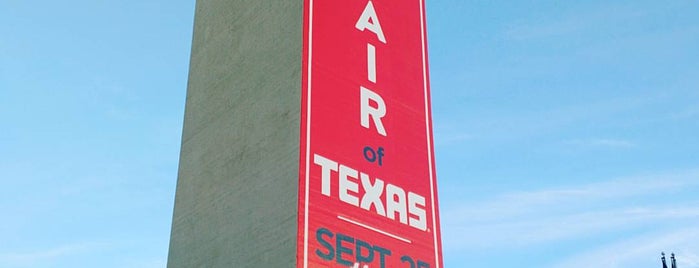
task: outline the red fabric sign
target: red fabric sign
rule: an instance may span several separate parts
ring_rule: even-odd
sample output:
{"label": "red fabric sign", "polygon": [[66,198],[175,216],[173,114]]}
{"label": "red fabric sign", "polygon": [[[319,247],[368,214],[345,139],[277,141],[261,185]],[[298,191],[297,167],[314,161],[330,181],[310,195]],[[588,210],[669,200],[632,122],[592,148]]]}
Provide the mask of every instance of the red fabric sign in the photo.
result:
{"label": "red fabric sign", "polygon": [[432,138],[423,0],[390,1],[386,0],[355,0],[351,1],[305,0],[302,111],[297,267],[342,267],[375,268],[384,267],[429,268],[442,267],[440,235]]}

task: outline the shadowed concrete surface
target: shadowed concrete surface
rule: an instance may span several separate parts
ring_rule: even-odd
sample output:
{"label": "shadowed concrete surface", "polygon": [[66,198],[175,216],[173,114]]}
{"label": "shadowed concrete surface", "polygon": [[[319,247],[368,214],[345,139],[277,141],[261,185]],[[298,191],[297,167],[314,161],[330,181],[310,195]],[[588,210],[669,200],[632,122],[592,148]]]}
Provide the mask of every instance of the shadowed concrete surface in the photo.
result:
{"label": "shadowed concrete surface", "polygon": [[167,268],[218,267],[295,267],[296,245],[299,149],[303,5],[303,0],[283,1],[271,0],[241,1],[235,0],[197,0],[194,32],[175,205]]}

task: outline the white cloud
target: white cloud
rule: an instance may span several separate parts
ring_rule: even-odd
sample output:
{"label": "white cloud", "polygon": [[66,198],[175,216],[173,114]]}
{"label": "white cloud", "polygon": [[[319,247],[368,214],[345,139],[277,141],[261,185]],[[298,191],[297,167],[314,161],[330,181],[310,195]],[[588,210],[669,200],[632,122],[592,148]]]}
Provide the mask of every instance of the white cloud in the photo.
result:
{"label": "white cloud", "polygon": [[617,139],[591,139],[583,140],[577,139],[579,140],[572,140],[565,142],[572,145],[592,147],[614,148],[623,149],[638,147],[636,143],[627,140]]}
{"label": "white cloud", "polygon": [[471,204],[464,204],[457,207],[447,208],[451,214],[457,219],[467,220],[478,219],[510,218],[524,214],[530,214],[534,212],[550,211],[562,208],[569,212],[571,208],[588,208],[592,205],[616,199],[622,199],[637,196],[645,196],[685,190],[689,187],[699,187],[699,169],[675,173],[629,177],[578,185],[525,192],[512,192],[504,193],[492,200]]}
{"label": "white cloud", "polygon": [[684,268],[699,268],[699,260],[696,254],[699,250],[699,232],[699,227],[694,227],[685,229],[668,232],[659,232],[605,245],[588,252],[570,257],[554,265],[555,268],[585,268],[602,266],[612,268],[624,268],[628,267],[643,268],[655,268],[660,267],[660,251],[667,251],[668,256],[671,251],[676,252],[678,266]]}
{"label": "white cloud", "polygon": [[129,264],[128,267],[135,268],[161,268],[166,267],[167,263],[166,259],[156,258],[154,259],[147,259],[143,260],[135,261],[134,262]]}
{"label": "white cloud", "polygon": [[[502,141],[527,139],[549,133],[556,133],[562,130],[578,126],[582,123],[594,122],[598,124],[607,124],[610,118],[619,118],[623,120],[627,114],[636,114],[648,109],[657,103],[661,93],[652,92],[629,97],[611,98],[560,106],[555,105],[547,108],[538,110],[513,112],[507,111],[498,111],[480,116],[472,116],[457,113],[446,115],[447,119],[443,119],[435,124],[435,142],[439,145],[444,142],[456,140],[460,142],[465,141],[484,141],[493,140]],[[631,145],[629,141],[602,137],[605,139],[587,140],[597,143],[597,146],[614,144],[618,145]],[[453,142],[446,145],[453,145]]]}
{"label": "white cloud", "polygon": [[[548,216],[536,216],[529,218],[513,218],[500,221],[483,222],[476,224],[468,224],[450,228],[454,232],[450,232],[449,247],[453,249],[470,249],[526,247],[583,238],[596,235],[603,235],[618,232],[622,232],[627,229],[648,226],[670,221],[685,221],[693,219],[699,222],[699,209],[694,206],[688,206],[679,208],[657,207],[644,207],[613,209],[603,211],[585,212]],[[454,240],[452,234],[458,234]]]}
{"label": "white cloud", "polygon": [[[442,212],[444,231],[449,234],[444,237],[445,248],[456,251],[540,246],[563,241],[572,241],[592,236],[600,236],[643,228],[668,228],[664,223],[671,222],[681,225],[695,225],[699,220],[699,199],[695,195],[699,187],[699,170],[688,171],[657,175],[632,177],[560,188],[526,192],[515,192],[505,193],[495,199],[482,202],[462,204],[451,207],[444,206]],[[686,196],[682,201],[674,201],[668,196]]]}
{"label": "white cloud", "polygon": [[695,119],[693,118],[699,117],[699,104],[695,105],[693,105],[682,110],[678,112],[671,114],[671,119],[676,120],[680,120]]}
{"label": "white cloud", "polygon": [[696,247],[692,250],[694,251],[684,250],[680,250],[676,252],[678,255],[679,259],[677,262],[679,267],[686,267],[693,268],[699,267],[699,255],[697,255],[699,251]]}
{"label": "white cloud", "polygon": [[643,18],[647,14],[643,11],[628,7],[614,6],[606,5],[597,9],[585,10],[576,10],[560,17],[555,17],[547,19],[543,21],[529,22],[521,22],[511,25],[505,32],[505,37],[512,40],[522,40],[555,37],[559,38],[563,36],[576,34],[587,31],[595,31],[601,28],[608,28],[610,24],[618,25]]}
{"label": "white cloud", "polygon": [[464,133],[439,133],[435,135],[435,145],[438,146],[449,146],[463,142],[472,139],[472,135]]}
{"label": "white cloud", "polygon": [[69,256],[85,253],[91,251],[100,246],[99,244],[91,243],[74,243],[72,244],[66,244],[51,248],[26,252],[12,252],[0,253],[0,267],[36,267],[38,263],[49,263],[54,260]]}

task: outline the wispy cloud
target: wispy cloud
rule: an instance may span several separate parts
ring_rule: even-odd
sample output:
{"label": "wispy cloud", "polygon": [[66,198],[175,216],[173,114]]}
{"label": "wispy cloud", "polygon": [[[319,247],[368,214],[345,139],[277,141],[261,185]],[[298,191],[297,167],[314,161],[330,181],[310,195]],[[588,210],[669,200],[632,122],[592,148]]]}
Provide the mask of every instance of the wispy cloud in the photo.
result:
{"label": "wispy cloud", "polygon": [[[444,237],[445,247],[455,250],[497,248],[514,248],[580,239],[591,236],[620,232],[634,228],[646,228],[670,221],[680,224],[688,222],[699,223],[699,199],[693,194],[699,191],[699,171],[692,170],[665,174],[624,178],[567,187],[525,192],[509,192],[491,200],[443,208],[443,220],[446,232],[451,234]],[[681,202],[666,201],[668,194],[687,197]]]}
{"label": "wispy cloud", "polygon": [[127,267],[138,268],[161,268],[166,267],[167,263],[168,262],[164,259],[159,258],[155,259],[150,259],[135,261],[133,263],[129,263]]}
{"label": "wispy cloud", "polygon": [[436,146],[447,146],[456,144],[472,139],[472,135],[464,133],[436,133],[435,138],[435,142]]}
{"label": "wispy cloud", "polygon": [[[510,112],[504,111],[495,111],[491,114],[486,114],[482,116],[470,116],[462,114],[450,114],[435,124],[435,141],[438,145],[451,144],[455,142],[493,140],[503,141],[527,139],[548,134],[559,133],[560,131],[578,127],[582,124],[589,124],[593,123],[601,126],[618,124],[617,120],[610,120],[610,118],[621,118],[631,124],[637,123],[635,115],[655,105],[664,93],[651,92],[634,96],[605,99],[551,107],[539,110]],[[616,138],[604,137],[593,139],[582,139],[576,142],[583,143],[594,143],[598,146],[632,146],[637,145],[630,141]]]}
{"label": "wispy cloud", "polygon": [[611,7],[605,4],[604,8],[585,10],[577,10],[566,15],[558,17],[554,17],[544,21],[530,22],[522,22],[512,25],[505,31],[505,35],[508,39],[517,40],[521,40],[554,37],[559,37],[565,35],[576,34],[580,32],[606,28],[611,23],[617,24],[635,20],[643,17],[645,12],[627,7]]}
{"label": "wispy cloud", "polygon": [[671,114],[671,119],[676,120],[680,120],[693,119],[697,117],[699,117],[699,104],[696,104],[675,113]]}
{"label": "wispy cloud", "polygon": [[692,219],[699,220],[699,209],[694,206],[688,206],[676,208],[660,207],[634,207],[588,212],[580,212],[560,215],[525,218],[513,218],[501,221],[476,224],[457,227],[458,233],[463,235],[460,239],[460,243],[450,243],[451,248],[470,249],[499,248],[511,248],[528,247],[573,240],[592,236],[609,234],[622,231],[626,229],[642,227],[667,221],[674,221]]}
{"label": "wispy cloud", "polygon": [[474,204],[466,204],[453,208],[452,214],[458,220],[488,220],[496,218],[507,218],[560,209],[568,211],[572,209],[583,209],[588,208],[596,203],[641,196],[661,195],[678,191],[699,187],[699,169],[675,173],[619,178],[579,185],[572,185],[564,187],[545,189],[534,191],[519,191],[503,193],[494,199],[484,201]]}
{"label": "wispy cloud", "polygon": [[0,267],[35,267],[39,263],[45,263],[69,256],[81,254],[92,251],[102,246],[101,244],[91,243],[75,243],[71,244],[67,244],[45,249],[25,252],[10,252],[0,253]]}
{"label": "wispy cloud", "polygon": [[[681,256],[679,262],[678,260],[678,265],[680,265],[683,267],[687,267],[694,268],[699,267],[699,249],[694,249],[693,252],[685,251],[678,251],[677,253]],[[699,239],[695,239],[694,242],[695,242]]]}
{"label": "wispy cloud", "polygon": [[637,147],[637,144],[633,142],[628,140],[618,139],[577,139],[573,140],[569,140],[564,143],[577,146],[590,147],[604,148],[617,149],[627,149]]}
{"label": "wispy cloud", "polygon": [[699,232],[699,226],[687,229],[677,230],[669,232],[660,232],[610,244],[591,251],[570,257],[554,265],[555,268],[580,268],[597,267],[604,263],[604,267],[615,268],[623,268],[630,267],[643,268],[647,267],[650,268],[659,267],[660,261],[660,251],[666,250],[675,252],[678,258],[677,262],[679,267],[688,268],[695,268],[699,267],[699,259],[696,254],[699,250]]}

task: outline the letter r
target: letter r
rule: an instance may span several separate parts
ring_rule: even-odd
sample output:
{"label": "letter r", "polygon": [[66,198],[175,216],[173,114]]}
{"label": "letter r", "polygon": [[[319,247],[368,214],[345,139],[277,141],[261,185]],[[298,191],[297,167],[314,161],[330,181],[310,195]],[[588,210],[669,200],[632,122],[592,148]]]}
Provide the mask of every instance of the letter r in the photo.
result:
{"label": "letter r", "polygon": [[[370,116],[376,128],[378,133],[384,136],[388,136],[381,120],[386,114],[387,110],[384,100],[376,93],[366,88],[361,87],[360,100],[360,107],[361,125],[369,130],[370,126]],[[376,102],[376,107],[371,107],[370,101]]]}

